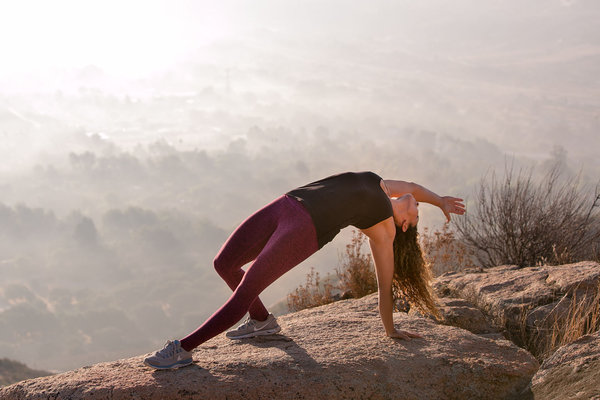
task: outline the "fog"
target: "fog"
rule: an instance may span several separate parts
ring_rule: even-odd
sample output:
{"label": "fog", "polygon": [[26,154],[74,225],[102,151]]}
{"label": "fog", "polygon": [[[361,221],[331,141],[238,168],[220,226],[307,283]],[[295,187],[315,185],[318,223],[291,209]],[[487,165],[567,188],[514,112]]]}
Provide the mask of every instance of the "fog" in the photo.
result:
{"label": "fog", "polygon": [[[416,181],[440,193],[472,198],[474,188],[486,172],[503,169],[506,162],[528,167],[543,167],[558,160],[571,173],[581,172],[582,183],[595,182],[600,174],[600,24],[600,3],[593,1],[417,1],[318,1],[128,2],[126,6],[110,1],[94,3],[62,0],[44,5],[29,1],[9,3],[0,14],[0,212],[0,356],[22,361],[35,368],[62,370],[153,351],[167,339],[179,337],[196,328],[229,297],[230,290],[212,268],[212,260],[231,231],[252,212],[293,187],[345,170],[371,170],[386,178]],[[274,304],[301,283],[311,266],[324,274],[332,272],[351,232],[348,228],[330,244],[268,288],[261,296],[266,304]],[[431,206],[422,205],[420,229],[440,227],[444,217]]]}

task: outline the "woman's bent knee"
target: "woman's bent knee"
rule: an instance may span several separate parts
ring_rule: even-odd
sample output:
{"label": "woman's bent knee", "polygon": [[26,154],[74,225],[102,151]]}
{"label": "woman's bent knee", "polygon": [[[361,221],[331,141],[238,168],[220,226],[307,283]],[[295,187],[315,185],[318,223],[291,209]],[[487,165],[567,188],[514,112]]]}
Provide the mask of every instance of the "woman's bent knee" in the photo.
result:
{"label": "woman's bent knee", "polygon": [[218,254],[214,259],[213,262],[213,266],[216,272],[221,276],[222,276],[227,273],[226,272],[227,267],[225,262],[223,260]]}

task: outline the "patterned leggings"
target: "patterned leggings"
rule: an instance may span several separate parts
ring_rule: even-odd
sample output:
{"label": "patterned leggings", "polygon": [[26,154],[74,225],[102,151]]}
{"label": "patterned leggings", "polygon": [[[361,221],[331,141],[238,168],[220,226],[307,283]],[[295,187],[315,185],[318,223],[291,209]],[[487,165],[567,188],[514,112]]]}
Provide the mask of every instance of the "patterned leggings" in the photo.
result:
{"label": "patterned leggings", "polygon": [[[189,351],[231,327],[248,312],[253,319],[264,320],[268,317],[268,312],[258,296],[262,291],[282,275],[317,251],[318,247],[315,228],[309,213],[299,201],[284,194],[249,217],[237,228],[225,243],[214,260],[214,268],[234,292],[226,303],[193,332],[181,340],[181,347]],[[252,261],[245,273],[240,267]]]}

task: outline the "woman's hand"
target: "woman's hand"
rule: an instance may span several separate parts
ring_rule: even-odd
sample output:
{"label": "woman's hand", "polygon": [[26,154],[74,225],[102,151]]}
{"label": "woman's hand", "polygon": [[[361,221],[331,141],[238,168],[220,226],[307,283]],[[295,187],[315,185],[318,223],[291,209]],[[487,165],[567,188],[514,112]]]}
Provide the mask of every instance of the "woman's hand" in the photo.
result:
{"label": "woman's hand", "polygon": [[392,332],[387,334],[388,337],[401,339],[406,340],[411,340],[411,338],[422,338],[424,337],[418,334],[406,331],[403,331],[394,329],[394,331]]}
{"label": "woman's hand", "polygon": [[447,219],[447,223],[451,221],[450,213],[461,215],[465,214],[465,205],[462,203],[464,199],[448,196],[441,197],[442,201],[440,207]]}

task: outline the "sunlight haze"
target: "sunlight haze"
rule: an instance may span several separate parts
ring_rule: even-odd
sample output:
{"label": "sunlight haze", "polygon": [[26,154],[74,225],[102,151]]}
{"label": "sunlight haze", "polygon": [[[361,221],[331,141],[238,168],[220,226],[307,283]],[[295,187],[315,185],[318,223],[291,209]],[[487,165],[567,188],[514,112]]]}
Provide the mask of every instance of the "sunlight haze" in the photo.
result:
{"label": "sunlight haze", "polygon": [[[184,1],[90,1],[60,0],[49,2],[24,0],[20,1],[4,2],[0,16],[0,46],[3,50],[3,61],[0,67],[0,73],[41,72],[53,68],[80,68],[89,65],[95,65],[119,76],[134,77],[164,70],[183,58],[195,48],[223,37],[230,33],[231,28],[221,9],[218,2],[202,2],[201,9],[196,8],[200,2]],[[188,10],[194,12],[193,16],[187,15]]]}

